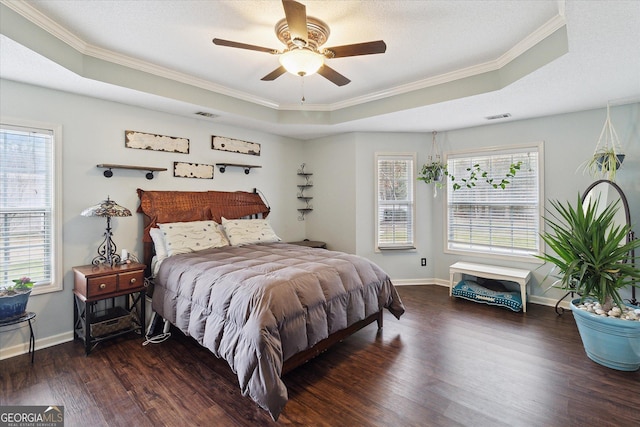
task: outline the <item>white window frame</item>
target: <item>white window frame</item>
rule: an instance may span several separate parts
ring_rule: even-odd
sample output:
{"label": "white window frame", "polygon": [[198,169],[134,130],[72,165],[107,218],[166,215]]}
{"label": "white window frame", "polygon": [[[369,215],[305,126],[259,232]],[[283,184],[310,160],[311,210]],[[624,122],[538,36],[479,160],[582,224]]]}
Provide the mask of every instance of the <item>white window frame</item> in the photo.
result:
{"label": "white window frame", "polygon": [[[449,241],[449,208],[451,201],[450,196],[454,195],[454,191],[451,179],[447,179],[447,200],[443,204],[444,208],[443,216],[444,220],[443,235],[444,249],[445,253],[482,257],[539,263],[542,262],[533,256],[541,253],[544,248],[544,244],[540,234],[543,230],[544,225],[542,219],[544,211],[544,141],[539,141],[532,143],[508,146],[482,148],[465,150],[446,153],[445,161],[448,165],[450,159],[467,157],[495,155],[514,153],[522,153],[528,151],[537,151],[538,155],[538,188],[536,212],[537,216],[536,250],[529,253],[522,251],[509,252],[508,250],[495,247],[490,250],[474,247],[471,243],[465,248],[463,244],[456,244]],[[480,177],[477,182],[476,187],[489,185]],[[493,177],[499,181],[505,176],[504,175]],[[505,191],[499,188],[489,190],[497,192]],[[522,164],[521,168],[525,168],[533,165]],[[462,177],[457,175],[456,182]]]}
{"label": "white window frame", "polygon": [[[375,208],[374,212],[375,234],[375,252],[379,252],[389,250],[415,250],[415,230],[416,226],[415,203],[415,199],[416,164],[417,156],[415,152],[411,153],[401,152],[402,153],[390,152],[375,152]],[[411,199],[409,200],[396,200],[395,203],[390,203],[380,200],[379,195],[379,160],[398,160],[411,162],[410,173],[407,182],[409,188],[408,193]],[[390,204],[407,205],[410,213],[410,236],[408,236],[407,241],[381,245],[380,240],[381,231],[380,228],[379,211],[382,204],[392,205]]]}
{"label": "white window frame", "polygon": [[[36,295],[63,290],[63,256],[62,231],[62,125],[30,121],[21,119],[9,118],[3,118],[0,122],[0,127],[5,128],[51,132],[52,133],[51,172],[51,212],[52,216],[51,221],[51,237],[52,239],[50,247],[51,254],[50,263],[51,272],[50,281],[36,283],[33,288],[32,295]],[[4,281],[0,285],[5,285]]]}

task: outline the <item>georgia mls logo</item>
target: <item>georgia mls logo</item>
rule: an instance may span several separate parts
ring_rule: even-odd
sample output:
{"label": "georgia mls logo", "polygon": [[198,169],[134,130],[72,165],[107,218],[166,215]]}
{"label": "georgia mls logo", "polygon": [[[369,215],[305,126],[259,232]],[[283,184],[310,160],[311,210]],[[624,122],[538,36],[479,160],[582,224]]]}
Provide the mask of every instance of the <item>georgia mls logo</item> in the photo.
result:
{"label": "georgia mls logo", "polygon": [[0,427],[64,427],[64,406],[0,406]]}
{"label": "georgia mls logo", "polygon": [[52,411],[54,411],[52,415],[56,416],[55,417],[55,418],[59,418],[59,421],[62,421],[63,416],[63,412],[56,406],[49,406],[44,412],[44,414],[46,414]]}

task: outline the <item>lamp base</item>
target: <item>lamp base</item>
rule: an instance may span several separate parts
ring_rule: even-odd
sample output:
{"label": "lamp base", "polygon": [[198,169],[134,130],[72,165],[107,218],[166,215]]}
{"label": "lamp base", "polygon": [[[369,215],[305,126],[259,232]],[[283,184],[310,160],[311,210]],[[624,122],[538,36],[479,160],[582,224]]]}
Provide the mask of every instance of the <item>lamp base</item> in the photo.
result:
{"label": "lamp base", "polygon": [[92,265],[107,264],[111,266],[120,263],[121,259],[117,252],[117,246],[113,241],[111,237],[112,235],[110,223],[110,217],[107,217],[107,226],[106,230],[104,234],[105,238],[99,247],[97,251],[98,255],[92,259]]}

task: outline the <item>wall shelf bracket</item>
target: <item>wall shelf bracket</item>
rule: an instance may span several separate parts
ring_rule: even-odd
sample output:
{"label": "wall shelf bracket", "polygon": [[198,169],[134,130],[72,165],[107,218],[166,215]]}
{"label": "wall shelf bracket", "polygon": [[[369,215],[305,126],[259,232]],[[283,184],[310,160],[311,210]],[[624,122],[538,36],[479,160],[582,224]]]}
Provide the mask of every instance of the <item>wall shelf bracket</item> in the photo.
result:
{"label": "wall shelf bracket", "polygon": [[154,172],[166,171],[166,168],[151,167],[139,166],[123,165],[113,164],[98,164],[97,167],[106,169],[102,174],[107,178],[113,177],[113,173],[112,169],[122,169],[137,170],[148,171],[145,176],[148,180],[152,180],[154,177]]}
{"label": "wall shelf bracket", "polygon": [[260,168],[263,166],[255,165],[240,164],[230,163],[216,163],[216,165],[219,169],[220,173],[225,173],[227,167],[236,167],[243,168],[245,174],[249,174],[251,169],[254,168]]}

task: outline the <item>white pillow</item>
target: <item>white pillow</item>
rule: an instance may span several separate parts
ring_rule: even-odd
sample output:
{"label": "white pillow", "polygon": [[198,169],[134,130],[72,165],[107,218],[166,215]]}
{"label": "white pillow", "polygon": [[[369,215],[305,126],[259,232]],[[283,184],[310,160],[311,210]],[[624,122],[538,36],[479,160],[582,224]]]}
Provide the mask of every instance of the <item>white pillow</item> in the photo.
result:
{"label": "white pillow", "polygon": [[154,244],[155,251],[158,263],[168,257],[168,255],[166,244],[163,232],[158,228],[151,228],[149,231],[151,237]]}
{"label": "white pillow", "polygon": [[236,220],[228,220],[222,217],[222,225],[231,245],[235,246],[239,246],[258,243],[262,243],[277,242],[281,240],[275,233],[266,219]]}
{"label": "white pillow", "polygon": [[225,237],[218,228],[219,224],[214,221],[194,221],[190,222],[183,222],[158,224],[164,236],[167,250],[169,257],[177,254],[186,253],[212,248],[227,246],[228,244]]}

